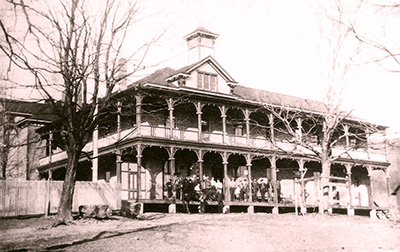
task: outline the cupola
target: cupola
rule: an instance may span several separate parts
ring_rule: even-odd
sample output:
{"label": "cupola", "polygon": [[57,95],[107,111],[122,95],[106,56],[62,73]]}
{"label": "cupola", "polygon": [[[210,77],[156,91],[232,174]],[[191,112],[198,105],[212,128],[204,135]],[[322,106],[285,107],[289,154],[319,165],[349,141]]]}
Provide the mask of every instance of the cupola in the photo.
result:
{"label": "cupola", "polygon": [[202,27],[199,27],[184,37],[187,42],[188,48],[188,64],[192,64],[197,62],[209,56],[215,57],[214,52],[214,47],[215,41],[219,35],[215,33],[213,33]]}

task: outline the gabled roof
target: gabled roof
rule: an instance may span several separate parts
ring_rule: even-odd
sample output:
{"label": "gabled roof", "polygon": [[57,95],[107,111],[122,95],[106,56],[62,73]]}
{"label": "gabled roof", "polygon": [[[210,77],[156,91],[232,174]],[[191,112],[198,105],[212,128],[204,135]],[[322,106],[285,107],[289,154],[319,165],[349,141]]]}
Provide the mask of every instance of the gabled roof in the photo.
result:
{"label": "gabled roof", "polygon": [[[247,87],[240,85],[236,85],[233,89],[232,96],[247,101],[257,102],[263,104],[263,103],[273,105],[293,108],[298,109],[322,113],[326,113],[326,106],[321,102],[288,95]],[[212,57],[208,57],[200,61],[176,70],[166,67],[168,68],[161,69],[145,77],[134,83],[134,85],[143,85],[149,83],[167,86],[175,86],[166,80],[181,73],[189,74],[192,71],[201,65],[208,61],[213,63],[216,63]]]}
{"label": "gabled roof", "polygon": [[168,77],[167,81],[170,81],[181,75],[189,75],[195,70],[203,65],[207,63],[215,69],[228,83],[228,84],[237,85],[238,82],[235,81],[232,76],[230,76],[226,70],[211,56],[209,56],[199,61],[189,65],[181,68],[177,70]]}
{"label": "gabled roof", "polygon": [[[234,85],[231,96],[233,99],[237,99],[245,101],[284,107],[289,108],[323,114],[327,113],[327,108],[324,103],[316,100],[307,99],[299,97],[252,88],[240,85],[217,63],[213,57],[209,56],[200,61],[176,70],[166,67],[168,68],[161,69],[134,83],[133,86],[148,84],[150,83],[170,87],[177,87],[168,81],[181,74],[189,74],[196,69],[207,62],[212,66],[219,70],[220,75],[224,74],[228,81],[230,80]],[[352,115],[347,119],[359,121],[365,121],[364,119],[356,117]]]}
{"label": "gabled roof", "polygon": [[162,69],[157,70],[153,73],[137,81],[130,85],[131,86],[139,86],[144,84],[151,83],[168,86],[174,86],[170,83],[168,83],[166,79],[174,73],[177,71],[171,68],[167,67]]}

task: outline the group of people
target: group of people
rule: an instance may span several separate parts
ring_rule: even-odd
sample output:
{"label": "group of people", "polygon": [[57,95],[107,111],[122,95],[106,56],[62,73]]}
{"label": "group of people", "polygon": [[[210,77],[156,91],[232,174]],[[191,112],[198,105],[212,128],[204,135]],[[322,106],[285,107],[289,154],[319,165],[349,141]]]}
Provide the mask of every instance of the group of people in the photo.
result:
{"label": "group of people", "polygon": [[223,191],[222,193],[223,186],[220,180],[216,180],[212,177],[204,176],[203,179],[203,186],[201,185],[199,177],[188,177],[183,179],[179,177],[173,182],[172,179],[169,179],[166,184],[167,198],[171,200],[177,199],[182,200],[185,212],[190,213],[189,206],[189,201],[199,201],[200,203],[199,210],[200,214],[205,212],[205,205],[210,201],[218,201],[218,209],[220,213],[222,213],[223,203]]}
{"label": "group of people", "polygon": [[[189,201],[196,201],[200,202],[199,210],[200,214],[205,212],[205,207],[209,201],[218,201],[218,210],[221,214],[223,210],[224,193],[223,195],[223,184],[219,179],[215,180],[214,177],[209,178],[208,176],[203,176],[203,187],[199,177],[194,176],[192,177],[183,178],[177,177],[175,181],[169,179],[165,185],[167,194],[166,197],[171,200],[181,200],[185,211],[189,214]],[[268,178],[261,178],[259,179],[254,179],[251,183],[252,201],[265,202],[273,202],[274,188],[272,184]],[[249,201],[249,184],[247,180],[242,178],[235,179],[233,178],[228,182],[230,198],[231,201]],[[280,189],[279,182],[277,183],[278,199],[279,200]]]}
{"label": "group of people", "polygon": [[[252,200],[255,202],[272,202],[274,194],[274,188],[272,184],[268,178],[262,178],[258,179],[254,179],[251,183]],[[236,180],[232,178],[229,183],[230,197],[231,201],[243,201],[247,202],[250,199],[249,194],[249,184],[246,178],[241,180],[237,179]],[[280,190],[279,181],[277,184],[278,197],[279,199]]]}

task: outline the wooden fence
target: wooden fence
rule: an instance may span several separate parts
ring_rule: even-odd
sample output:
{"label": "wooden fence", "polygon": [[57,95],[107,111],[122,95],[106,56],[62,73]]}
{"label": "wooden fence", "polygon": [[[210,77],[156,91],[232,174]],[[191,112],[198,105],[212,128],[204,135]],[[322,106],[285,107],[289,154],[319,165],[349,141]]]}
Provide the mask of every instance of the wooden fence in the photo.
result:
{"label": "wooden fence", "polygon": [[[31,215],[40,215],[48,213],[55,214],[57,211],[61,194],[63,181],[12,181],[7,180],[3,181],[0,181],[0,217],[24,216]],[[84,182],[76,182],[75,191],[73,201],[73,212],[77,212],[80,205],[107,204],[113,209],[120,209],[121,197],[120,188],[117,186],[112,186],[108,183]]]}

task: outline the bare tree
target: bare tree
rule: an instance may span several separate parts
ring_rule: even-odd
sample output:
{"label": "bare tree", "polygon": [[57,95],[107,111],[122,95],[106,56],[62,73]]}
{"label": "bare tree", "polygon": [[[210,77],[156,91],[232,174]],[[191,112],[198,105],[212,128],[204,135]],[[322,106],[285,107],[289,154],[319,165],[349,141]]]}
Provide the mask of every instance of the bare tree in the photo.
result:
{"label": "bare tree", "polygon": [[[366,151],[369,136],[382,131],[383,128],[356,118],[351,115],[352,111],[347,111],[342,108],[348,73],[354,62],[354,57],[358,55],[362,44],[353,38],[350,30],[339,23],[344,19],[349,23],[354,24],[355,20],[347,19],[344,14],[343,5],[339,0],[332,1],[333,7],[327,8],[317,7],[317,14],[321,19],[321,44],[320,49],[323,53],[321,57],[321,68],[325,82],[325,96],[322,103],[305,99],[301,100],[293,97],[278,102],[280,106],[275,103],[264,103],[264,107],[274,118],[274,130],[276,135],[280,135],[282,141],[273,142],[276,149],[280,151],[292,154],[298,153],[301,149],[304,153],[311,156],[320,162],[322,167],[322,186],[326,186],[329,182],[328,178],[331,174],[331,165],[340,158],[352,158],[352,151],[362,148]],[[334,150],[337,145],[341,147],[339,151]],[[353,6],[353,11],[357,11],[358,6]],[[324,202],[325,208],[328,202]],[[281,143],[286,141],[287,145]]]}
{"label": "bare tree", "polygon": [[[398,33],[398,21],[400,6],[398,2],[389,0],[381,1],[369,0],[371,1],[360,1],[363,7],[373,13],[374,20],[369,22],[379,23],[379,27],[375,27],[374,32],[371,32],[370,29],[365,29],[365,25],[356,25],[345,20],[334,20],[339,24],[349,30],[352,36],[366,47],[369,52],[369,56],[365,61],[366,64],[376,64],[378,65],[388,72],[397,74],[400,73],[400,47],[398,43],[399,38]],[[398,153],[398,133],[394,132],[385,135],[385,144],[389,150],[389,161],[392,163],[390,167],[391,181],[389,186],[393,191],[400,182],[400,177],[394,174],[398,174],[399,169],[396,165],[396,153]]]}
{"label": "bare tree", "polygon": [[[135,2],[129,1],[106,0],[101,3],[81,0],[59,1],[21,1],[8,0],[7,3],[12,5],[17,14],[22,14],[26,30],[22,39],[12,34],[8,30],[4,20],[0,20],[0,27],[5,39],[0,48],[8,57],[14,65],[31,73],[34,77],[34,87],[39,90],[43,97],[52,107],[54,114],[59,118],[52,124],[52,130],[59,134],[62,147],[67,153],[66,173],[58,211],[58,224],[72,221],[72,202],[74,191],[76,174],[79,158],[85,145],[90,140],[94,130],[106,116],[108,108],[115,105],[111,98],[115,86],[139,69],[149,48],[159,37],[155,38],[141,46],[135,52],[130,51],[128,57],[124,54],[123,45],[132,25],[136,22],[139,9]],[[127,64],[118,60],[123,57],[136,65],[133,70],[121,73],[121,69]]]}

